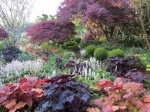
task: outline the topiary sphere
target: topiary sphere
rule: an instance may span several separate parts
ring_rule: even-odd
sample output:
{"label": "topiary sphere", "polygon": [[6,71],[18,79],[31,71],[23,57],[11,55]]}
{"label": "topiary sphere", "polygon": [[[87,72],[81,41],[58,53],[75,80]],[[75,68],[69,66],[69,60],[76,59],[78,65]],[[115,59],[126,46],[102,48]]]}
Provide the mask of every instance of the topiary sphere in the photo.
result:
{"label": "topiary sphere", "polygon": [[111,50],[108,54],[109,58],[110,57],[118,55],[122,57],[126,56],[125,55],[124,51],[123,51],[120,49],[115,49]]}
{"label": "topiary sphere", "polygon": [[88,45],[90,46],[87,46],[85,50],[86,50],[86,55],[89,57],[93,57],[94,53],[94,51],[96,48],[96,46],[92,45]]}
{"label": "topiary sphere", "polygon": [[107,58],[108,54],[106,50],[102,47],[98,47],[100,48],[95,49],[94,54],[94,56],[97,60],[102,61]]}

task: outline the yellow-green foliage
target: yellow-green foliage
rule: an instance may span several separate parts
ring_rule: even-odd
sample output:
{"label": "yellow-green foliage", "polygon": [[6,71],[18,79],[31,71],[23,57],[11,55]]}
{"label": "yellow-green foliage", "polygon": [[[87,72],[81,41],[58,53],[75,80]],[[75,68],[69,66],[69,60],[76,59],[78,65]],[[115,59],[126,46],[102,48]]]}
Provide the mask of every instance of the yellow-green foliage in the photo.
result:
{"label": "yellow-green foliage", "polygon": [[146,71],[150,71],[150,64],[149,64],[147,65],[146,66]]}
{"label": "yellow-green foliage", "polygon": [[3,44],[0,40],[0,50],[3,49]]}
{"label": "yellow-green foliage", "polygon": [[123,51],[120,49],[115,49],[111,50],[108,54],[108,57],[110,57],[118,55],[124,57],[125,55],[124,51]]}
{"label": "yellow-green foliage", "polygon": [[90,45],[86,47],[86,54],[89,58],[90,56],[93,57],[95,49],[96,49],[96,46],[92,45]]}
{"label": "yellow-green foliage", "polygon": [[94,53],[94,57],[98,60],[101,61],[107,58],[108,54],[106,50],[107,49],[102,48],[104,47],[100,47],[96,49],[95,49]]}
{"label": "yellow-green foliage", "polygon": [[50,48],[49,42],[43,42],[45,43],[41,43],[43,44],[41,45],[44,50],[50,50],[51,46]]}

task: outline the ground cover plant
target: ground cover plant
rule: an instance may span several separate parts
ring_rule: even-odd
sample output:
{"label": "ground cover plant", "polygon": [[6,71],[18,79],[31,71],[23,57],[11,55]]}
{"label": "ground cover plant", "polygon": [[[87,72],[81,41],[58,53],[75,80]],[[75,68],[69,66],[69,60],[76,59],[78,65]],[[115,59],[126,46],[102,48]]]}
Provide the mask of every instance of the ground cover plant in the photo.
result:
{"label": "ground cover plant", "polygon": [[[29,27],[24,29],[24,36],[20,37],[19,29],[24,27],[24,20],[17,23],[11,19],[13,23],[10,23],[9,19],[2,19],[8,16],[1,9],[6,7],[0,7],[0,112],[150,112],[150,55],[149,51],[150,45],[150,34],[149,30],[150,24],[150,0],[67,0],[63,0],[58,9],[56,15],[50,15],[43,14],[38,17],[39,20],[29,25],[26,23]],[[17,14],[14,13],[16,20],[22,15],[17,16],[20,11],[19,9]],[[14,11],[17,5],[15,6],[8,4],[8,5],[12,6],[10,10]],[[8,3],[4,0],[1,0],[0,3]],[[27,2],[23,5],[27,5],[28,0],[20,0]],[[10,29],[9,25],[11,25],[12,29]],[[13,31],[10,35],[10,30]]]}

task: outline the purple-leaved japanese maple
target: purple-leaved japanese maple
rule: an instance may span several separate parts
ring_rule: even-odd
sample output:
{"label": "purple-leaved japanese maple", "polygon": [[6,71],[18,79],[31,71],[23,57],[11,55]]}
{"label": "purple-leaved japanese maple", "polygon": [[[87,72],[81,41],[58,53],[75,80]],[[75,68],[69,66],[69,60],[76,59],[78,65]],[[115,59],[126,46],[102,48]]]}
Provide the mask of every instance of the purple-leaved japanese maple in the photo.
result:
{"label": "purple-leaved japanese maple", "polygon": [[95,31],[93,29],[101,28],[107,39],[110,40],[114,38],[114,33],[116,29],[119,25],[129,25],[133,23],[135,19],[135,10],[131,7],[130,0],[64,0],[59,8],[59,9],[57,14],[60,19],[60,20],[65,21],[72,20],[76,18],[76,17],[80,17],[82,21],[82,22],[91,33],[94,33],[91,31]]}
{"label": "purple-leaved japanese maple", "polygon": [[32,37],[31,38],[30,41],[33,42],[38,42],[40,43],[51,40],[52,41],[56,43],[60,43],[61,44],[68,40],[69,39],[76,34],[75,29],[75,25],[71,22],[63,22],[56,20],[45,20],[47,21],[42,21],[31,26],[27,31],[27,35]]}

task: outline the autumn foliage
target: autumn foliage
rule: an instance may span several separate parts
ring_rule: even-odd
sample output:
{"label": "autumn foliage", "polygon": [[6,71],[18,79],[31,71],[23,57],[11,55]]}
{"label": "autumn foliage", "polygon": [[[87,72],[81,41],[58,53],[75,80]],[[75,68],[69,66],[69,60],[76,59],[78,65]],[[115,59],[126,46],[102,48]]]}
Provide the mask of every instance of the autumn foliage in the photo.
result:
{"label": "autumn foliage", "polygon": [[2,40],[9,37],[6,31],[2,28],[0,28],[0,40]]}
{"label": "autumn foliage", "polygon": [[30,27],[27,31],[27,35],[30,36],[31,36],[31,42],[38,42],[40,43],[51,40],[52,41],[56,43],[63,43],[69,39],[76,34],[75,29],[75,25],[71,22],[61,22],[57,20],[45,20],[47,21],[43,21],[35,24]]}
{"label": "autumn foliage", "polygon": [[[148,94],[146,90],[143,88],[143,84],[139,83],[131,82],[125,82],[123,78],[117,78],[114,82],[110,82],[112,81],[106,79],[102,79],[102,80],[98,82],[98,89],[101,91],[105,91],[105,97],[103,97],[100,99],[96,99],[92,102],[96,105],[101,108],[102,108],[99,112],[125,112],[129,111],[131,112],[136,111],[149,112],[150,110],[150,94]],[[87,112],[92,112],[93,108],[89,108],[88,110],[90,110]],[[97,112],[99,111],[97,110],[96,112]]]}
{"label": "autumn foliage", "polygon": [[32,109],[35,109],[37,105],[39,100],[43,95],[43,89],[42,91],[41,86],[46,82],[43,80],[38,80],[38,78],[34,77],[30,77],[26,78],[22,78],[20,82],[18,83],[6,84],[5,87],[1,88],[0,89],[0,101],[1,107],[7,108],[6,109],[10,112],[16,112],[16,110],[28,110],[30,106],[31,108],[32,112],[33,111]]}

